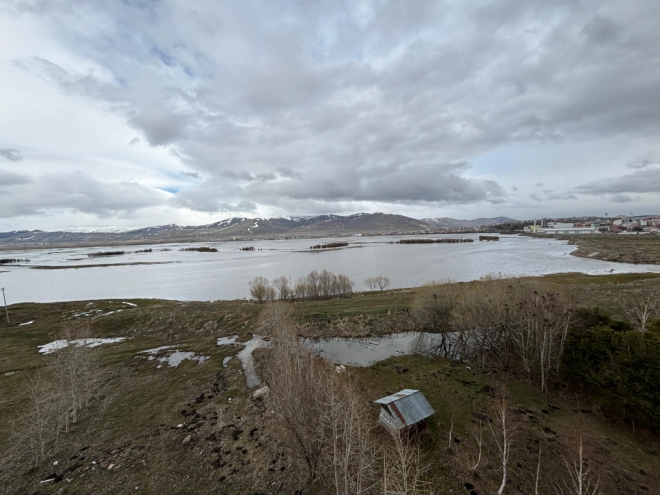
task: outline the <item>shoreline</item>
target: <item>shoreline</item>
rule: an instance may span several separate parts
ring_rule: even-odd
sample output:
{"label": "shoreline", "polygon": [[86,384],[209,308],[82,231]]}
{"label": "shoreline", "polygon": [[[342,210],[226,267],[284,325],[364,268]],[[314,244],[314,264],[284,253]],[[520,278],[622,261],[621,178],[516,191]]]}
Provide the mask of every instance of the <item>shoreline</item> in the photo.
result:
{"label": "shoreline", "polygon": [[525,233],[521,236],[543,239],[553,239],[567,241],[569,245],[578,247],[569,253],[577,257],[617,263],[660,265],[660,235],[649,234],[641,235],[624,235],[608,233],[592,234],[549,235],[529,233]]}

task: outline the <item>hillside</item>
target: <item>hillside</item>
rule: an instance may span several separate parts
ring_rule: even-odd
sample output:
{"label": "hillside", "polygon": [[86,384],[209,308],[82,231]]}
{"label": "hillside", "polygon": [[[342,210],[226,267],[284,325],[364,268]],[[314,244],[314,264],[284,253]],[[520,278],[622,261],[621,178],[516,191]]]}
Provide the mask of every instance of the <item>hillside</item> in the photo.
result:
{"label": "hillside", "polygon": [[404,216],[379,213],[361,213],[349,216],[331,215],[265,218],[246,218],[234,217],[210,224],[198,226],[180,226],[173,224],[123,231],[109,232],[105,231],[79,232],[57,231],[51,232],[39,230],[31,231],[17,231],[0,233],[0,246],[30,247],[44,245],[55,246],[177,242],[198,241],[217,241],[237,239],[259,239],[298,236],[310,236],[319,237],[335,235],[417,233],[429,230],[429,225],[422,221]]}
{"label": "hillside", "polygon": [[21,247],[56,246],[137,244],[199,241],[206,242],[247,239],[266,239],[290,237],[311,237],[369,235],[415,234],[458,229],[476,229],[503,224],[513,221],[505,217],[485,218],[466,220],[447,218],[434,218],[421,220],[395,214],[375,213],[360,213],[352,215],[327,215],[265,218],[253,218],[233,217],[209,224],[198,226],[181,226],[172,224],[128,230],[114,229],[97,229],[90,231],[64,231],[22,230],[0,233],[0,248]]}

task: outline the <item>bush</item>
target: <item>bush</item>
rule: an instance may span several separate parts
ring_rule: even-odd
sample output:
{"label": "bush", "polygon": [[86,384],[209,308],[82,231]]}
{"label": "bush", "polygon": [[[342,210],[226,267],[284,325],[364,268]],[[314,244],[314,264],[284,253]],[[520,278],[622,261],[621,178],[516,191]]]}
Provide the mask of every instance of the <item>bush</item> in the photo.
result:
{"label": "bush", "polygon": [[652,429],[657,428],[660,423],[660,338],[651,332],[643,333],[631,331],[618,331],[606,326],[603,326],[580,332],[571,332],[567,341],[563,361],[563,372],[566,379],[581,386],[588,392],[598,397],[603,401],[603,405],[627,418],[648,424]]}
{"label": "bush", "polygon": [[623,332],[633,330],[632,325],[628,322],[620,320],[614,320],[611,316],[604,312],[599,308],[595,306],[591,308],[579,308],[576,312],[575,316],[574,329],[584,331],[592,328],[603,327],[608,327],[614,330]]}

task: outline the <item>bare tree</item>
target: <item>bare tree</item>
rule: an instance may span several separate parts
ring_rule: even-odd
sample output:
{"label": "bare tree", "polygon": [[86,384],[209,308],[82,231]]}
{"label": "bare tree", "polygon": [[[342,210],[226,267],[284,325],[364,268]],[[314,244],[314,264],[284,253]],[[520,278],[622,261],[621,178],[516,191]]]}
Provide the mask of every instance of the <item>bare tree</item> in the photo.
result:
{"label": "bare tree", "polygon": [[28,375],[28,391],[29,405],[26,413],[22,415],[18,428],[21,441],[25,441],[33,456],[36,465],[47,457],[47,451],[50,445],[55,439],[57,435],[57,399],[52,381],[46,378],[38,369],[34,374]]}
{"label": "bare tree", "polygon": [[404,433],[396,431],[389,431],[392,441],[384,448],[383,469],[380,494],[385,495],[420,495],[430,493],[429,483],[424,481],[423,476],[429,466],[423,463],[418,444]]}
{"label": "bare tree", "polygon": [[65,432],[70,431],[70,423],[77,424],[79,412],[83,407],[87,407],[101,380],[101,372],[97,357],[97,350],[91,347],[91,322],[86,322],[64,324],[58,339],[67,342],[66,346],[59,350],[50,358],[49,365],[52,375],[57,382],[58,398],[61,405],[61,414]]}
{"label": "bare tree", "polygon": [[291,298],[294,294],[294,289],[292,286],[291,279],[284,276],[282,276],[273,280],[273,284],[274,288],[278,291],[278,295],[280,300],[285,301]]}
{"label": "bare tree", "polygon": [[369,277],[364,280],[364,284],[368,287],[370,291],[375,291],[377,285],[374,277]]}
{"label": "bare tree", "polygon": [[539,449],[537,461],[537,464],[535,480],[535,488],[534,495],[538,495],[539,493],[539,484],[541,476],[541,453],[542,451],[540,443],[539,445]]}
{"label": "bare tree", "polygon": [[382,276],[379,276],[375,277],[375,282],[378,287],[381,291],[385,290],[390,284],[390,282],[389,278]]}
{"label": "bare tree", "polygon": [[270,300],[274,299],[275,292],[268,279],[261,276],[257,276],[249,282],[250,292],[251,296],[259,302],[260,304]]}
{"label": "bare tree", "polygon": [[456,285],[449,280],[439,282],[427,285],[418,290],[412,308],[412,315],[417,327],[421,330],[425,330],[435,332],[445,332],[450,330],[450,319],[451,311],[456,301]]}
{"label": "bare tree", "polygon": [[500,487],[498,490],[498,495],[502,495],[506,487],[508,480],[508,473],[513,435],[518,426],[512,416],[511,408],[505,387],[502,385],[499,390],[493,407],[493,411],[495,419],[488,424],[497,448],[502,472],[502,478]]}
{"label": "bare tree", "polygon": [[324,392],[324,379],[327,374],[328,368],[321,359],[300,344],[297,338],[296,326],[289,311],[280,303],[271,307],[261,315],[262,325],[268,325],[273,333],[273,347],[268,364],[268,372],[270,389],[269,404],[275,415],[276,422],[282,432],[282,439],[294,459],[301,461],[307,472],[307,482],[313,482],[317,478],[325,443],[321,412]]}
{"label": "bare tree", "polygon": [[660,291],[655,290],[646,292],[636,291],[629,296],[625,298],[621,302],[627,315],[632,321],[638,331],[645,332],[650,321],[660,317]]}
{"label": "bare tree", "polygon": [[597,495],[601,493],[598,480],[594,480],[588,462],[587,447],[586,443],[584,421],[580,412],[578,415],[575,426],[571,435],[567,440],[568,454],[564,459],[564,463],[566,467],[566,474],[561,481],[556,485],[557,491],[560,495]]}
{"label": "bare tree", "polygon": [[336,494],[346,495],[370,493],[377,487],[379,480],[377,475],[378,451],[371,437],[373,426],[365,408],[366,402],[348,376],[330,372],[326,385],[322,408],[323,425],[329,448],[324,458],[328,469],[332,474]]}
{"label": "bare tree", "polygon": [[483,421],[480,417],[478,421],[479,422],[475,422],[471,432],[475,442],[477,445],[477,457],[470,469],[474,472],[476,471],[481,461],[483,449],[484,441],[483,435],[484,431]]}

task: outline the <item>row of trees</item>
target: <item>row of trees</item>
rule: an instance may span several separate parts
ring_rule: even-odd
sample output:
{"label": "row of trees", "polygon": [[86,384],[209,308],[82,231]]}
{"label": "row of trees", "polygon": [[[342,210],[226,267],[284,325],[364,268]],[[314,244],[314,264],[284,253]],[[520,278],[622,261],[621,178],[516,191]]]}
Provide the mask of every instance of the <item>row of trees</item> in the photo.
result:
{"label": "row of trees", "polygon": [[347,297],[352,293],[354,284],[346,275],[336,275],[326,270],[319,272],[315,270],[300,278],[294,283],[290,277],[282,276],[273,280],[272,284],[267,278],[260,276],[256,277],[249,282],[250,295],[260,303],[278,299],[282,301],[293,300],[310,300],[329,299],[335,297]]}
{"label": "row of trees", "polygon": [[539,378],[542,390],[546,390],[550,373],[559,371],[561,360],[572,319],[575,305],[572,297],[559,289],[549,285],[510,279],[491,278],[481,281],[458,284],[448,282],[427,286],[420,290],[412,310],[413,317],[420,330],[443,333],[446,338],[433,350],[448,357],[485,363],[488,358],[497,360],[505,366],[515,358],[521,359],[523,369],[530,377],[535,376]]}
{"label": "row of trees", "polygon": [[45,459],[52,447],[56,445],[61,435],[70,431],[73,425],[78,422],[81,411],[88,407],[103,379],[96,349],[84,345],[91,337],[91,327],[89,322],[65,325],[57,339],[64,344],[51,355],[43,356],[47,361],[46,365],[29,376],[28,388],[29,404],[27,411],[17,422],[14,430],[19,437],[20,444],[28,448],[36,464]]}

